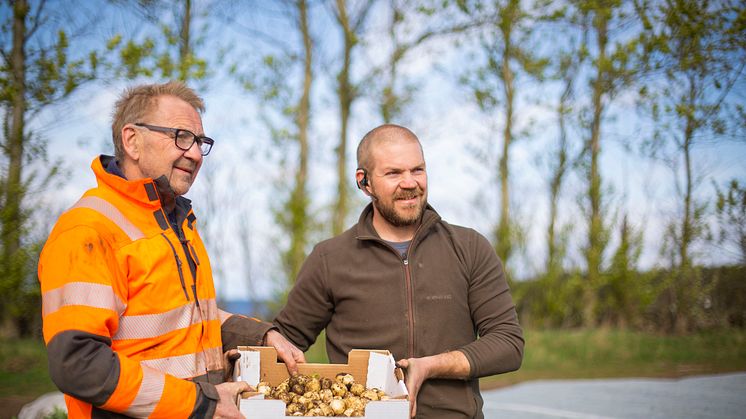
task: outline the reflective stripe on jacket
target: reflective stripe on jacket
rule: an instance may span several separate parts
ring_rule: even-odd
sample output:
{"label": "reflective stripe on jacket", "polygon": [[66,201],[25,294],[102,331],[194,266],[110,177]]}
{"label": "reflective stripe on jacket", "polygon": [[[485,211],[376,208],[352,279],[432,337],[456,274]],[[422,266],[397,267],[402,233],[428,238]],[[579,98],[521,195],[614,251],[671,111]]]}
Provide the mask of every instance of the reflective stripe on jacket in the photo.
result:
{"label": "reflective stripe on jacket", "polygon": [[161,204],[161,194],[152,178],[129,181],[105,171],[107,156],[102,156],[91,163],[99,186],[86,192],[78,202],[60,217],[46,243],[40,257],[39,272],[43,302],[43,331],[48,350],[51,377],[59,388],[65,393],[70,417],[93,417],[121,414],[134,417],[185,417],[208,414],[200,398],[218,399],[214,386],[194,382],[201,381],[216,384],[222,381],[221,315],[225,321],[229,314],[218,311],[209,258],[197,231],[196,220],[187,199],[177,198],[177,214],[181,209],[180,234],[171,227]]}

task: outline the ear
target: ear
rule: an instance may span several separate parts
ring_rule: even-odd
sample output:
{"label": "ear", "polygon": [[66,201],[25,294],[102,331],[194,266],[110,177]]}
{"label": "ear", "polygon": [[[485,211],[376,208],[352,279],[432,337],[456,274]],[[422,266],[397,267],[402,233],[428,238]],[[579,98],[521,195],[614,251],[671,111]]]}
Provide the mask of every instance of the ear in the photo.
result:
{"label": "ear", "polygon": [[356,178],[356,185],[357,187],[365,192],[365,188],[361,183],[362,181],[365,176],[365,172],[361,169],[357,169],[355,176]]}
{"label": "ear", "polygon": [[143,137],[140,131],[130,124],[126,124],[122,129],[121,135],[122,139],[123,147],[126,157],[134,161],[138,161],[141,154]]}

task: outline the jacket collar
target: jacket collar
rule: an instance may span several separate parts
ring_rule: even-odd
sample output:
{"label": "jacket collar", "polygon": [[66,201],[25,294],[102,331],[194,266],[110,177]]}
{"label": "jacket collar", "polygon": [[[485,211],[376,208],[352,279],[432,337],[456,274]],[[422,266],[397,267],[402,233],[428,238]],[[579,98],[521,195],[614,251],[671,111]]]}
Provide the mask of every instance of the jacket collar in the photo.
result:
{"label": "jacket collar", "polygon": [[91,165],[99,184],[104,184],[110,188],[147,207],[154,209],[162,208],[168,214],[172,213],[178,205],[180,212],[187,213],[191,207],[189,199],[176,195],[171,188],[166,177],[162,176],[157,179],[146,178],[134,180],[127,180],[113,156],[101,155],[94,159]]}
{"label": "jacket collar", "polygon": [[[356,235],[358,239],[366,239],[373,238],[380,239],[380,237],[373,226],[372,222],[374,213],[373,208],[373,203],[371,202],[365,207],[360,216],[358,221]],[[419,227],[412,240],[414,241],[423,236],[431,229],[433,225],[437,223],[441,220],[440,216],[430,204],[426,204],[425,210]]]}

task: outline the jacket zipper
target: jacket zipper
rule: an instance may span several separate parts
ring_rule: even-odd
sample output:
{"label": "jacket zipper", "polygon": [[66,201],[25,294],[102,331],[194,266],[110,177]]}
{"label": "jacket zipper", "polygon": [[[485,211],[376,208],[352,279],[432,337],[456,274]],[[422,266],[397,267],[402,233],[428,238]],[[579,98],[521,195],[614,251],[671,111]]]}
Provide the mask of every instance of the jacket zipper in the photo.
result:
{"label": "jacket zipper", "polygon": [[[415,242],[425,223],[420,223],[413,236],[405,257],[401,258],[405,275],[405,281],[407,296],[407,304],[409,328],[409,349],[408,354],[411,359],[415,356],[415,334],[414,329],[415,325],[414,312],[414,293],[412,285],[411,274],[409,267],[409,259],[414,249]],[[370,239],[381,243],[393,251],[397,256],[401,256],[399,252],[379,237],[373,236],[358,236],[357,239]],[[428,229],[433,223],[428,221],[427,225]]]}
{"label": "jacket zipper", "polygon": [[409,326],[408,347],[408,358],[414,358],[415,354],[415,334],[414,329],[415,325],[414,312],[414,294],[412,284],[411,275],[409,267],[409,258],[413,249],[413,245],[421,226],[421,224],[416,231],[410,243],[410,245],[405,256],[402,258],[399,252],[382,239],[374,237],[369,237],[381,243],[393,251],[396,255],[400,257],[402,262],[405,275],[405,283],[407,298],[407,309]]}
{"label": "jacket zipper", "polygon": [[[189,266],[191,275],[192,273],[193,282],[191,287],[195,302],[197,311],[200,317],[200,337],[199,344],[200,352],[204,354],[204,345],[202,341],[205,335],[204,323],[204,319],[196,289],[196,267],[200,264],[196,261],[196,251],[193,255],[190,250],[191,244],[186,238],[180,226],[176,225],[172,230],[174,230],[181,245],[186,257],[190,259],[194,265],[194,269],[192,269],[192,265]],[[187,293],[184,283],[181,263],[174,247],[169,240],[169,243],[177,259],[177,264],[179,268],[179,274],[181,279],[185,294]],[[205,369],[204,369],[206,377],[209,377],[209,372],[207,359],[205,357]]]}
{"label": "jacket zipper", "polygon": [[[200,305],[196,289],[196,268],[199,263],[194,262],[196,256],[192,256],[188,246],[192,246],[185,237],[181,227],[177,225],[176,226],[172,225],[165,211],[161,207],[161,211],[167,222],[176,235],[188,260],[188,263],[191,262],[190,266],[189,266],[193,281],[191,287],[193,296],[196,304],[199,310]],[[177,263],[179,267],[179,274],[182,281],[182,286],[186,292],[186,287],[183,278],[182,267],[181,269],[182,264],[176,253],[174,246],[169,242],[177,259]],[[194,271],[192,268],[192,263],[194,266]],[[168,240],[165,235],[163,236]],[[188,296],[186,300],[189,300]],[[200,309],[200,315],[202,314]]]}
{"label": "jacket zipper", "polygon": [[409,268],[409,249],[407,255],[402,259],[405,272],[405,281],[407,293],[408,314],[409,326],[409,358],[414,358],[414,342],[415,338],[414,327],[415,320],[414,319],[414,308],[413,293],[410,269]]}
{"label": "jacket zipper", "polygon": [[179,257],[173,245],[164,233],[161,233],[161,235],[171,248],[175,259],[176,260],[177,268],[182,288],[187,301],[191,301],[190,300],[186,287],[182,269],[182,262]]}
{"label": "jacket zipper", "polygon": [[[192,292],[195,300],[197,310],[200,316],[200,323],[201,327],[199,343],[200,352],[204,354],[204,346],[202,341],[205,335],[204,324],[204,320],[196,290],[196,268],[199,264],[198,259],[193,270],[190,264],[190,272],[193,278]],[[192,259],[193,263],[196,258],[196,251],[193,257],[186,244],[192,245],[186,239],[180,226],[173,227],[162,206],[160,210],[165,219],[175,232],[182,245],[186,257]],[[161,233],[164,239],[169,243],[177,263],[178,271],[183,291],[187,300],[190,301],[186,288],[182,268],[182,263],[173,245],[164,233]],[[209,382],[209,375],[207,359],[204,359],[205,363],[205,374]],[[156,189],[156,193],[161,201],[160,194]]]}

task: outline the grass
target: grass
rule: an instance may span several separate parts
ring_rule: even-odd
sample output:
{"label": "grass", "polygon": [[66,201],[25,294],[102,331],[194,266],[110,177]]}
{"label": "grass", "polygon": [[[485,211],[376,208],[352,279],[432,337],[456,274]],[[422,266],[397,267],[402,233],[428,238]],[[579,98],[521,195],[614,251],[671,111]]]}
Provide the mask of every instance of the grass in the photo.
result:
{"label": "grass", "polygon": [[[526,345],[524,361],[520,371],[481,379],[483,388],[495,388],[530,380],[551,379],[620,377],[675,377],[736,371],[746,371],[746,330],[736,329],[704,332],[681,336],[673,336],[617,330],[598,329],[594,330],[525,330]],[[56,389],[48,376],[45,346],[39,340],[0,340],[0,406],[3,398],[19,397],[33,398]],[[323,334],[306,354],[308,362],[328,362],[324,348]]]}
{"label": "grass", "polygon": [[519,371],[481,379],[482,388],[496,388],[530,380],[547,379],[608,378],[621,377],[667,377],[672,378],[690,375],[708,374],[746,370],[746,331],[737,329],[702,332],[688,335],[674,336],[617,330],[598,329],[594,330],[524,330],[526,342],[523,365]]}
{"label": "grass", "polygon": [[0,397],[7,396],[38,396],[57,389],[49,378],[46,348],[41,340],[24,339],[4,340],[0,341]]}

